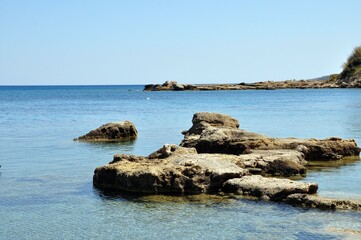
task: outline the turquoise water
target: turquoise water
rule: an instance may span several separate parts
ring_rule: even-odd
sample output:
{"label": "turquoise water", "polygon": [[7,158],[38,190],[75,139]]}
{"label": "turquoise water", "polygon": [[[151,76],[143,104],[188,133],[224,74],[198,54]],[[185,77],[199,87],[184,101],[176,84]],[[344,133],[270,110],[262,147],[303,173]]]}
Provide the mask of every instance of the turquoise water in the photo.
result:
{"label": "turquoise water", "polygon": [[[92,177],[95,167],[109,163],[115,153],[146,155],[167,143],[180,143],[182,136],[180,132],[190,127],[193,113],[200,111],[209,111],[229,114],[240,121],[241,128],[275,137],[323,138],[333,136],[353,138],[361,145],[361,89],[345,89],[249,91],[171,92],[142,92],[143,86],[71,86],[65,87],[0,87],[0,196],[0,239],[261,239],[276,239],[281,237],[287,239],[318,239],[361,238],[361,213],[351,212],[331,212],[298,208],[281,204],[269,203],[215,196],[185,197],[170,197],[160,196],[146,197],[105,195],[92,187]],[[361,162],[357,159],[337,163],[334,167],[318,168],[310,171],[304,181],[314,181],[319,183],[321,196],[361,199]],[[130,143],[114,143],[108,144],[72,142],[73,139],[105,123],[120,120],[131,120],[139,130],[139,139]]]}

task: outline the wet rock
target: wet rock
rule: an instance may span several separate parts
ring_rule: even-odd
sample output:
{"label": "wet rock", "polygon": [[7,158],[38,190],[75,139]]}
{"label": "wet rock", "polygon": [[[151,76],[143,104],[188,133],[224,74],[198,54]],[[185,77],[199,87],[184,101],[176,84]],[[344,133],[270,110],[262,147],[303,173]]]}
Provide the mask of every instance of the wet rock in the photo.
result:
{"label": "wet rock", "polygon": [[316,195],[300,194],[290,194],[285,200],[285,202],[292,205],[312,208],[316,208],[330,210],[361,210],[361,201],[349,200],[345,200],[326,198],[321,197]]}
{"label": "wet rock", "polygon": [[134,124],[129,121],[124,121],[120,122],[114,122],[105,124],[94,130],[93,130],[86,134],[77,138],[73,140],[77,141],[118,141],[131,140],[137,138],[138,133],[134,125]]}
{"label": "wet rock", "polygon": [[245,176],[241,178],[237,178],[231,179],[227,181],[223,184],[223,189],[225,192],[229,192],[233,193],[240,192],[244,195],[252,196],[260,198],[268,198],[273,201],[280,201],[285,198],[291,194],[298,193],[303,193],[312,194],[317,192],[318,185],[314,183],[309,183],[293,181],[288,179],[270,178],[263,177],[258,175],[254,175],[250,176]]}

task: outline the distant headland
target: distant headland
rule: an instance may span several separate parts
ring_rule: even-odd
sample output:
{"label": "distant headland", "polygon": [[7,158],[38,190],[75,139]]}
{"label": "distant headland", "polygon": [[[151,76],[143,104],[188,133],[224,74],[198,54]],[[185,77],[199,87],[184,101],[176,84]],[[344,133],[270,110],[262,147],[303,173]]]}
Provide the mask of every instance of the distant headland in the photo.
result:
{"label": "distant headland", "polygon": [[343,65],[343,71],[338,74],[333,74],[315,79],[303,80],[270,81],[266,81],[253,83],[218,84],[182,84],[175,81],[167,81],[162,84],[153,84],[145,85],[144,91],[196,91],[219,90],[264,90],[287,89],[309,89],[313,88],[317,89],[322,88],[361,88],[361,46],[356,47]]}

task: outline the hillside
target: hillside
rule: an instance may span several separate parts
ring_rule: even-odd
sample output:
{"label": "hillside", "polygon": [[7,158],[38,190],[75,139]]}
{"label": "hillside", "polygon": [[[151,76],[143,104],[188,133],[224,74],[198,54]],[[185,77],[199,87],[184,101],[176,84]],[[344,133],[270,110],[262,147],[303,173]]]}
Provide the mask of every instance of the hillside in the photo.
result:
{"label": "hillside", "polygon": [[356,47],[343,65],[343,70],[338,76],[338,82],[341,86],[350,87],[361,87],[361,46],[357,46],[359,47]]}

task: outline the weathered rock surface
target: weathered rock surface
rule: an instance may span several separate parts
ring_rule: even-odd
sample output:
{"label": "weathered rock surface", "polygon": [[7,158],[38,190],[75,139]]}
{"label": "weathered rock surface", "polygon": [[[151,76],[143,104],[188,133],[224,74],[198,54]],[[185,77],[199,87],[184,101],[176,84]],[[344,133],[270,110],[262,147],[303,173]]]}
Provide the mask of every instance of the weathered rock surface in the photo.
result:
{"label": "weathered rock surface", "polygon": [[[281,151],[276,150],[266,151],[260,151],[250,154],[240,156],[223,154],[198,154],[194,148],[186,148],[167,144],[160,149],[146,157],[120,154],[115,155],[113,161],[107,165],[100,167],[95,170],[93,181],[95,186],[104,189],[111,189],[131,192],[148,193],[160,193],[189,194],[217,192],[221,190],[227,180],[232,179],[238,179],[250,174],[249,170],[260,169],[260,173],[267,173],[274,163],[283,162],[297,164],[303,168],[301,164],[305,163],[301,153],[289,150]],[[287,171],[282,168],[279,169],[288,173],[285,175],[300,174],[292,169]],[[280,175],[284,175],[274,167],[271,174]],[[260,178],[265,180],[257,182],[263,185],[267,181],[274,181],[270,178]],[[279,188],[287,187],[288,180]],[[306,191],[297,191],[303,193]],[[267,184],[266,188],[270,188]],[[275,197],[271,195],[272,199]]]}
{"label": "weathered rock surface", "polygon": [[192,119],[192,123],[193,123],[192,127],[187,131],[182,132],[182,134],[189,136],[190,135],[198,135],[202,133],[203,131],[209,127],[223,128],[238,129],[239,127],[239,123],[237,119],[235,119],[228,115],[216,113],[202,112],[198,112],[200,113],[195,113]]}
{"label": "weathered rock surface", "polygon": [[252,153],[247,154],[243,154],[238,156],[239,160],[238,165],[242,166],[247,169],[248,169],[250,173],[257,174],[277,176],[283,176],[288,177],[298,175],[306,175],[306,167],[307,161],[305,161],[304,156],[301,152],[294,150],[253,150]]}
{"label": "weathered rock surface", "polygon": [[285,200],[285,202],[292,205],[305,207],[312,208],[316,208],[334,210],[361,210],[361,201],[349,200],[343,200],[327,198],[320,197],[316,195],[301,194],[299,193],[297,194],[292,194],[288,196]]}
{"label": "weathered rock surface", "polygon": [[178,147],[175,145],[166,145],[161,149],[146,158],[144,157],[121,155],[115,155],[113,161],[107,165],[97,168],[94,173],[93,182],[95,186],[104,189],[110,189],[142,193],[153,193],[194,194],[214,192],[218,192],[224,182],[229,179],[242,176],[248,174],[248,171],[237,165],[237,156],[216,154],[197,154],[195,149]]}
{"label": "weathered rock surface", "polygon": [[[199,153],[213,153],[242,154],[249,153],[253,150],[264,150],[291,149],[299,151],[303,153],[306,160],[332,160],[339,159],[346,156],[350,156],[359,155],[360,150],[354,140],[345,140],[338,138],[330,138],[321,140],[315,139],[278,138],[273,138],[239,129],[238,128],[239,125],[229,125],[225,123],[236,120],[229,116],[213,113],[196,113],[193,118],[193,126],[187,131],[183,131],[184,138],[180,145],[184,147],[195,147]],[[209,116],[200,120],[198,116]],[[212,125],[211,122],[218,122],[216,126]],[[207,119],[213,119],[209,124]]]}
{"label": "weathered rock surface", "polygon": [[314,183],[309,183],[293,181],[288,179],[270,178],[263,177],[258,175],[253,175],[251,176],[245,176],[241,178],[234,178],[227,181],[223,184],[223,190],[226,192],[237,193],[242,195],[258,197],[258,198],[267,199],[274,201],[280,201],[284,199],[291,194],[298,193],[303,193],[312,194],[317,193],[318,185]]}
{"label": "weathered rock surface", "polygon": [[93,130],[86,134],[77,138],[73,140],[77,141],[118,141],[129,140],[137,138],[138,133],[136,128],[132,122],[128,121],[124,121],[120,122],[114,122],[105,124],[94,130]]}

